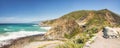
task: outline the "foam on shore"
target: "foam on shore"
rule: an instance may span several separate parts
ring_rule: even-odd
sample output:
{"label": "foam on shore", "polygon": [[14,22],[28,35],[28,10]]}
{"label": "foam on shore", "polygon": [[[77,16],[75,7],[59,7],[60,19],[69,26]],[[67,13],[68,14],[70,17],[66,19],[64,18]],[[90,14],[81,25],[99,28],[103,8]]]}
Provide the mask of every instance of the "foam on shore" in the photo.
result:
{"label": "foam on shore", "polygon": [[11,40],[13,40],[23,37],[35,35],[42,34],[46,33],[45,32],[33,31],[21,31],[17,32],[7,32],[1,35],[0,36],[0,47],[4,45],[12,43],[11,42]]}
{"label": "foam on shore", "polygon": [[51,27],[40,27],[47,30],[51,29]]}

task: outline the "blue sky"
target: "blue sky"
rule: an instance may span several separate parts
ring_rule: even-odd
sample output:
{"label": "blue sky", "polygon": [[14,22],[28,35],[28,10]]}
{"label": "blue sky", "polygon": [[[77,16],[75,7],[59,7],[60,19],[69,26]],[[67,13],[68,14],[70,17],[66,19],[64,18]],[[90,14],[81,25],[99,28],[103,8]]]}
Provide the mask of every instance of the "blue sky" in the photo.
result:
{"label": "blue sky", "polygon": [[119,3],[120,1],[118,0],[0,0],[0,23],[20,23],[29,22],[36,21],[47,20],[57,18],[63,15],[73,11],[80,10],[98,10],[107,8],[108,9],[118,14],[120,14],[120,7],[119,9],[120,3]]}

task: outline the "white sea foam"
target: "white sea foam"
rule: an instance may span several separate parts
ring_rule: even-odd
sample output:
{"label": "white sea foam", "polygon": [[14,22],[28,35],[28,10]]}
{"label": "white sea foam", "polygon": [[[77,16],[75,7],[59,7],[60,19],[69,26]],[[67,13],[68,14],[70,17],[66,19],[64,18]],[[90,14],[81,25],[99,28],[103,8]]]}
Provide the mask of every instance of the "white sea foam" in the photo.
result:
{"label": "white sea foam", "polygon": [[32,25],[35,26],[40,26],[38,25]]}
{"label": "white sea foam", "polygon": [[10,41],[9,40],[17,39],[18,38],[27,36],[40,34],[44,34],[46,32],[33,31],[21,31],[17,32],[8,32],[1,35],[0,36],[0,47],[3,45],[10,44]]}
{"label": "white sea foam", "polygon": [[8,31],[10,29],[4,28],[5,31]]}
{"label": "white sea foam", "polygon": [[51,29],[51,27],[40,27],[47,30]]}

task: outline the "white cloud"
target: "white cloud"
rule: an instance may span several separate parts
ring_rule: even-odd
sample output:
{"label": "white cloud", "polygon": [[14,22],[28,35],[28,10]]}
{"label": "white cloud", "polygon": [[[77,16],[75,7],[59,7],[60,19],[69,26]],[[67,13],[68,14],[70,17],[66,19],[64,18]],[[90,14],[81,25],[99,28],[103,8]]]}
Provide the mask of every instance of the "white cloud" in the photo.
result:
{"label": "white cloud", "polygon": [[29,17],[1,17],[0,19],[0,23],[22,23],[34,21],[39,21],[40,19],[41,18]]}

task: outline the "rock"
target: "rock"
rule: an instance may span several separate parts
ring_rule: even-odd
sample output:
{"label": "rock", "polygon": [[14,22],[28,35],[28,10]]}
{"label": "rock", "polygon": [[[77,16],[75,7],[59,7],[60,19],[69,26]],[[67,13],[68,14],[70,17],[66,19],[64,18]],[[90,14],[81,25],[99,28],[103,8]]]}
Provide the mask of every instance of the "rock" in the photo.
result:
{"label": "rock", "polygon": [[78,24],[73,20],[65,20],[57,23],[60,24],[53,27],[46,33],[44,38],[51,39],[58,39],[65,38],[65,34],[67,37],[71,37],[74,36],[75,33],[80,32],[80,28]]}
{"label": "rock", "polygon": [[103,37],[106,38],[117,38],[119,35],[119,33],[113,28],[108,27],[104,27],[103,30]]}

